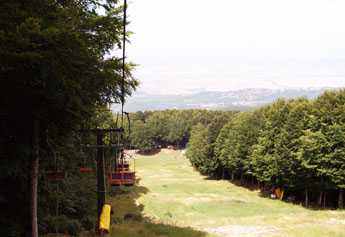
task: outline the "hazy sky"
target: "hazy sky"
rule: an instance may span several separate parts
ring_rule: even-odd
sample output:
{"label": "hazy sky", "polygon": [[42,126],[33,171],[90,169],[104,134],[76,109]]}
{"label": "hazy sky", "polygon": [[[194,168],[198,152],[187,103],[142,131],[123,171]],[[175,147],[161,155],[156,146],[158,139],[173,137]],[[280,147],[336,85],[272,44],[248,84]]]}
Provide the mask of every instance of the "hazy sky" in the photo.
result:
{"label": "hazy sky", "polygon": [[131,22],[127,29],[136,33],[131,36],[131,45],[127,45],[127,59],[140,65],[134,74],[142,83],[139,90],[143,92],[165,94],[207,90],[232,90],[253,87],[275,88],[286,87],[345,87],[345,1],[339,0],[208,0],[129,0],[128,13],[128,18]]}

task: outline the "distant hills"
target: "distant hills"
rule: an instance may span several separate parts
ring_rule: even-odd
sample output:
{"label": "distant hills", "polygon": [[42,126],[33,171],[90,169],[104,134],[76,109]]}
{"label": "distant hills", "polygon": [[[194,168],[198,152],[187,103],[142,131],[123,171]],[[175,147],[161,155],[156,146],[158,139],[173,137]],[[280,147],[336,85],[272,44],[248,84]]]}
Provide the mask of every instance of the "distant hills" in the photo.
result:
{"label": "distant hills", "polygon": [[[136,93],[131,97],[127,99],[125,106],[125,111],[130,112],[135,112],[139,110],[143,111],[148,110],[155,110],[176,109],[180,110],[185,109],[197,109],[220,110],[237,110],[241,111],[252,110],[263,105],[268,104],[279,98],[283,98],[288,99],[306,96],[310,99],[314,98],[328,89],[333,90],[339,88],[318,88],[296,89],[289,88],[279,89],[247,88],[249,89],[244,89],[224,92],[216,91],[207,91],[190,94],[172,95],[158,95],[143,93]],[[114,109],[118,109],[120,107],[114,107]]]}

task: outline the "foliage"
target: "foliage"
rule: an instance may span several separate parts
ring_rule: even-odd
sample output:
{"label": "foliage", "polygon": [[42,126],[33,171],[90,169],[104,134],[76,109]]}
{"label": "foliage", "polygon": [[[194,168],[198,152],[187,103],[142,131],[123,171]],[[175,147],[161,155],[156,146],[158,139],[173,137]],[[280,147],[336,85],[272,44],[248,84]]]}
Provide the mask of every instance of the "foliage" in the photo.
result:
{"label": "foliage", "polygon": [[310,102],[307,98],[300,98],[293,100],[278,99],[271,104],[260,108],[252,112],[242,112],[233,117],[229,117],[217,136],[200,125],[193,130],[187,146],[187,155],[193,165],[204,174],[212,174],[219,166],[228,170],[242,175],[247,172],[252,173],[259,182],[263,182],[269,187],[279,187],[293,194],[304,191],[306,198],[306,205],[308,205],[308,192],[319,193],[319,204],[322,198],[326,203],[326,192],[332,192],[336,191],[339,193],[338,204],[339,209],[343,207],[345,182],[344,166],[345,162],[344,133],[345,128],[344,119],[345,90],[327,91]]}
{"label": "foliage", "polygon": [[[75,130],[92,126],[101,126],[105,125],[95,114],[95,109],[104,109],[107,104],[121,101],[121,72],[122,64],[119,58],[109,56],[112,50],[120,49],[122,26],[122,7],[117,5],[117,0],[97,1],[62,1],[45,0],[15,1],[1,1],[0,6],[0,126],[2,132],[0,136],[0,155],[2,162],[2,171],[0,177],[0,183],[5,191],[0,194],[1,215],[0,220],[1,232],[10,235],[21,236],[30,232],[30,218],[28,209],[30,205],[30,190],[29,183],[31,172],[36,171],[29,165],[37,156],[33,156],[33,124],[38,123],[39,148],[38,205],[40,234],[55,232],[52,228],[55,215],[53,204],[56,198],[54,184],[44,181],[44,170],[52,169],[52,149],[60,152],[60,168],[64,167],[69,171],[67,180],[60,182],[59,200],[61,209],[61,224],[66,227],[59,227],[59,232],[70,233],[71,226],[79,226],[79,230],[83,228],[90,228],[90,222],[95,223],[90,213],[94,210],[90,205],[94,195],[90,195],[90,180],[80,181],[80,177],[76,174],[81,155],[75,137]],[[130,75],[134,65],[130,63],[126,65],[125,95],[129,95],[137,86],[139,82]],[[50,145],[46,144],[48,137]],[[84,194],[89,196],[83,199]],[[13,207],[10,211],[9,206]]]}
{"label": "foliage", "polygon": [[[221,116],[230,116],[236,112],[228,111],[218,111],[196,110],[165,110],[163,111],[144,111],[146,112],[139,111],[130,114],[131,123],[133,126],[132,140],[139,141],[140,139],[136,136],[143,136],[133,130],[139,131],[134,127],[136,123],[143,126],[139,121],[140,121],[147,125],[151,139],[154,139],[154,145],[150,142],[152,149],[154,146],[165,146],[173,144],[179,147],[185,147],[189,140],[191,135],[192,128],[200,123],[206,126],[212,122],[214,117]],[[137,146],[138,150],[143,147]]]}
{"label": "foliage", "polygon": [[135,122],[133,126],[133,133],[136,135],[131,139],[132,143],[135,147],[139,148],[143,151],[147,151],[151,150],[154,144],[154,140],[153,138],[150,130],[146,124],[139,120]]}
{"label": "foliage", "polygon": [[198,167],[199,165],[202,166],[204,160],[206,160],[207,154],[207,150],[205,145],[207,142],[206,132],[206,128],[200,123],[199,123],[192,129],[191,133],[191,137],[188,144],[187,145],[187,155],[189,158],[192,165]]}

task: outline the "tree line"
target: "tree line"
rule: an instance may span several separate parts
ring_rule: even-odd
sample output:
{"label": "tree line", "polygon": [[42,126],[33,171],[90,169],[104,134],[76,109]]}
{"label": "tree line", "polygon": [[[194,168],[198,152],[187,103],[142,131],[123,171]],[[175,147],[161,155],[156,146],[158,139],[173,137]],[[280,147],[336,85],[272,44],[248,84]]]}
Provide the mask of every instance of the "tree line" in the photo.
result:
{"label": "tree line", "polygon": [[[237,112],[229,111],[218,111],[196,110],[191,109],[189,110],[174,110],[152,111],[139,111],[130,114],[131,134],[131,144],[142,151],[148,151],[156,147],[161,146],[174,145],[177,147],[185,147],[188,142],[189,141],[192,129],[195,125],[200,124],[206,126],[212,122],[216,116],[230,117]],[[128,123],[125,119],[124,127],[127,128],[127,134],[128,132]]]}
{"label": "tree line", "polygon": [[242,182],[249,176],[259,184],[268,188],[278,187],[284,190],[287,195],[304,195],[305,205],[308,206],[311,197],[315,197],[319,205],[326,205],[327,197],[337,195],[337,206],[343,209],[345,181],[345,89],[341,90],[327,91],[310,101],[306,98],[290,99],[292,100],[279,99],[270,104],[249,112],[242,112],[228,118],[217,116],[206,126],[200,123],[192,128],[190,139],[187,145],[187,155],[193,165],[203,174],[212,176],[216,178],[229,178],[233,180],[238,176]]}

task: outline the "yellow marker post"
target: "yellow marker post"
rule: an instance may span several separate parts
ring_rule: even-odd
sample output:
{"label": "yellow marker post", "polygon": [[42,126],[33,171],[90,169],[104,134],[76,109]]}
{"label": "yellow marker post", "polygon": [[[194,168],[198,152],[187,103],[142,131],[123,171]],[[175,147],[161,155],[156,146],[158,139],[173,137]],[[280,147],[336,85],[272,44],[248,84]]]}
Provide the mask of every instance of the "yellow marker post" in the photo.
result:
{"label": "yellow marker post", "polygon": [[109,232],[110,228],[110,217],[111,207],[112,206],[104,204],[102,210],[99,220],[99,229],[101,233],[105,230]]}
{"label": "yellow marker post", "polygon": [[282,200],[283,199],[284,191],[281,192],[280,200]]}

